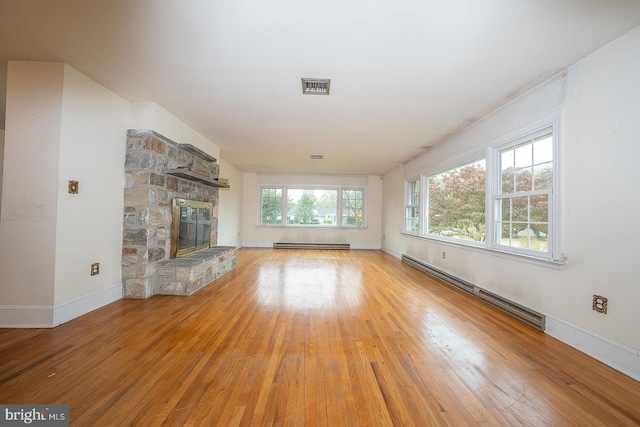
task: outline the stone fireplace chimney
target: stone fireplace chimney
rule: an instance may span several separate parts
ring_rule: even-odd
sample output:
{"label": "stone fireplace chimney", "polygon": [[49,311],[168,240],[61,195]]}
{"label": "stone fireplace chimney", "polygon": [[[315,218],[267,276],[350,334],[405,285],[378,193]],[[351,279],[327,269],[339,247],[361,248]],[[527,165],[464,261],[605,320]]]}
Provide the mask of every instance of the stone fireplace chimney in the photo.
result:
{"label": "stone fireplace chimney", "polygon": [[[230,187],[218,181],[219,167],[215,158],[189,144],[178,144],[150,130],[129,130],[127,134],[127,148],[125,168],[124,221],[122,259],[124,296],[132,298],[147,298],[155,294],[190,295],[235,267],[235,247],[217,247],[218,215],[218,189]],[[172,202],[175,198],[210,203],[210,247],[178,259],[171,259]]]}

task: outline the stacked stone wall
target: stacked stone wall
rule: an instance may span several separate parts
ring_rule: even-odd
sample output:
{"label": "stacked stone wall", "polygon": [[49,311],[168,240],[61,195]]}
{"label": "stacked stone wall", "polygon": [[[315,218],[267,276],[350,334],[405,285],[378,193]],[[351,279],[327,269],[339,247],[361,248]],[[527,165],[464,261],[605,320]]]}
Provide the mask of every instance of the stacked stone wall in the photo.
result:
{"label": "stacked stone wall", "polygon": [[219,166],[216,161],[205,160],[180,148],[176,143],[150,130],[129,130],[127,134],[127,148],[125,166],[125,173],[122,264],[124,296],[132,298],[147,298],[160,292],[160,282],[158,278],[158,262],[169,260],[171,247],[171,207],[172,199],[177,198],[209,202],[213,205],[211,216],[211,246],[217,245],[218,215],[218,189],[204,184],[166,174],[166,170],[184,167],[206,178],[213,179],[219,177]]}

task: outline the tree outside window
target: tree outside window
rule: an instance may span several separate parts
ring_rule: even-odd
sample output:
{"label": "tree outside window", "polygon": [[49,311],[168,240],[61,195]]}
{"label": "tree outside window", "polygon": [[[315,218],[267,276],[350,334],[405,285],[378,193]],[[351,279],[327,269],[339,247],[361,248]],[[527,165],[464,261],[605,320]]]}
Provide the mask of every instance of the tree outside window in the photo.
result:
{"label": "tree outside window", "polygon": [[481,242],[485,240],[485,194],[486,180],[485,162],[484,159],[439,174],[428,177],[428,234],[458,239],[477,241]]}

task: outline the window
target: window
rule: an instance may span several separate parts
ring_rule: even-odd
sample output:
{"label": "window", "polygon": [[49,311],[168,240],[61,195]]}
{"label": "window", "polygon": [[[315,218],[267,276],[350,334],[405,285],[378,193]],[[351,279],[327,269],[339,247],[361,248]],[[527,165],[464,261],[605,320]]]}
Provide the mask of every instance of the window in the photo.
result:
{"label": "window", "polygon": [[[562,262],[558,237],[559,213],[552,208],[558,205],[558,171],[555,157],[558,150],[555,124],[550,124],[511,140],[507,143],[487,148],[487,156],[438,173],[428,175],[421,179],[410,179],[406,181],[405,194],[405,232],[427,237]],[[424,207],[421,212],[421,199]]]}
{"label": "window", "polygon": [[287,190],[288,203],[286,224],[304,226],[314,225],[337,226],[337,190],[323,189],[297,189],[293,188]]}
{"label": "window", "polygon": [[553,134],[550,128],[537,134],[498,150],[499,183],[493,196],[495,215],[495,238],[493,243],[500,247],[513,248],[527,252],[549,253],[550,206],[552,199],[554,176],[553,145]]}
{"label": "window", "polygon": [[269,225],[309,227],[352,227],[356,228],[363,227],[364,205],[364,188],[312,188],[284,187],[262,187],[260,192],[261,196],[261,220],[260,225]]}
{"label": "window", "polygon": [[405,231],[416,234],[420,232],[420,199],[421,201],[420,192],[420,179],[408,181],[407,186],[405,208]]}
{"label": "window", "polygon": [[485,160],[481,159],[472,163],[428,177],[428,214],[427,223],[428,234],[456,239],[475,241],[481,242],[485,240],[485,196],[486,192],[485,167]]}

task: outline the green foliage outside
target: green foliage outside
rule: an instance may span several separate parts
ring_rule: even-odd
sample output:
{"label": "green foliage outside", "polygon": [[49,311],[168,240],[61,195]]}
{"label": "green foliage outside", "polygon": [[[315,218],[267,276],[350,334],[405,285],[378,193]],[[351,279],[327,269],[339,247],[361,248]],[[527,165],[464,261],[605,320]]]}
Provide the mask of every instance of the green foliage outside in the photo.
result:
{"label": "green foliage outside", "polygon": [[320,222],[315,219],[314,209],[315,209],[317,200],[313,192],[309,191],[305,191],[300,198],[296,206],[295,213],[294,222],[300,224],[316,224]]}
{"label": "green foliage outside", "polygon": [[270,188],[266,188],[262,190],[262,224],[281,224],[282,206],[282,190]]}
{"label": "green foliage outside", "polygon": [[485,165],[476,163],[456,169],[451,170],[429,178],[429,233],[468,240],[485,241]]}

